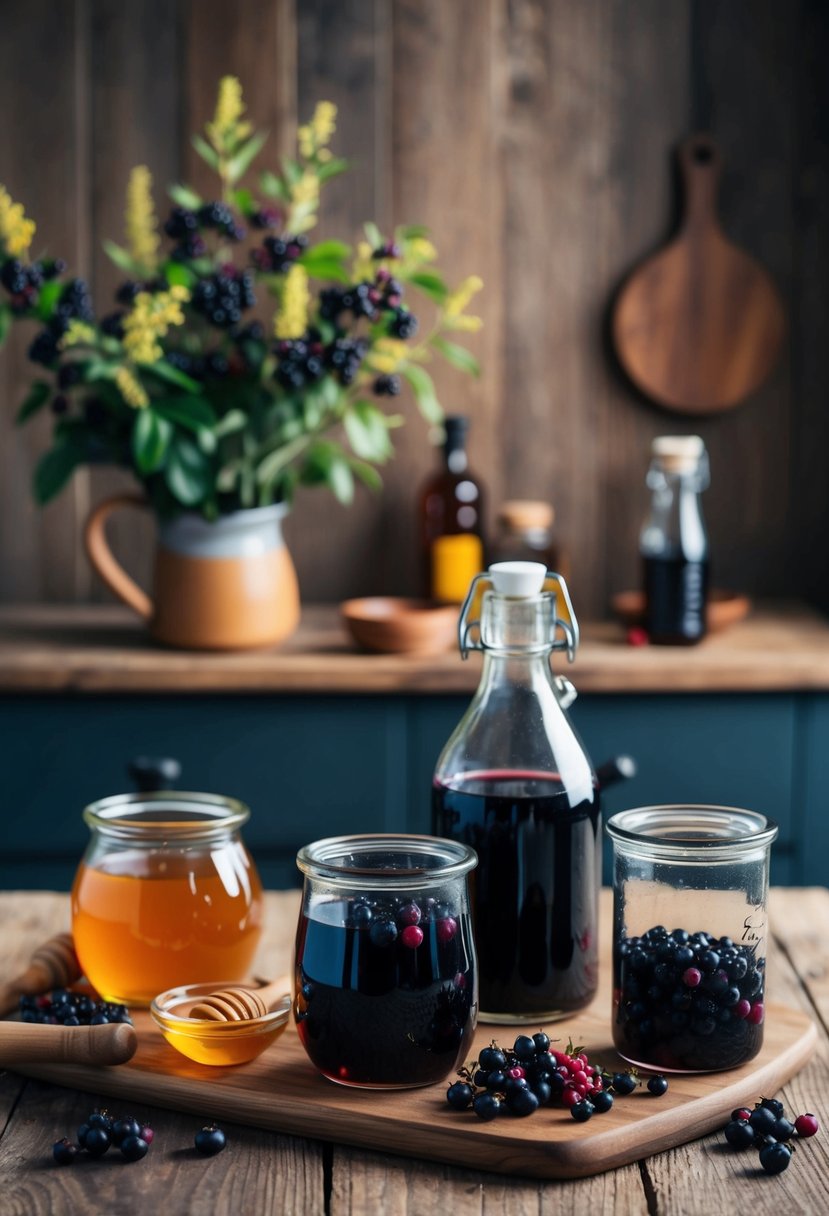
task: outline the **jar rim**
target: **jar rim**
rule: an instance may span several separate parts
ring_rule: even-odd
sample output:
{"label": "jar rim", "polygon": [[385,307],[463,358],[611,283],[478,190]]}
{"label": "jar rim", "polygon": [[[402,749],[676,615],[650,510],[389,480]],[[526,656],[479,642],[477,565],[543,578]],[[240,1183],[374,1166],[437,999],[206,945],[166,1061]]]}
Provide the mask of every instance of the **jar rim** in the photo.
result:
{"label": "jar rim", "polygon": [[684,855],[697,851],[708,856],[768,847],[777,836],[779,828],[776,822],[761,813],[742,808],[709,804],[677,803],[634,808],[616,813],[606,821],[606,830],[614,842],[638,846],[668,855]]}
{"label": "jar rim", "polygon": [[175,791],[156,791],[112,795],[89,804],[83,811],[83,819],[90,828],[104,835],[137,840],[156,835],[162,830],[167,839],[184,840],[204,840],[226,835],[245,824],[250,816],[250,809],[245,803],[233,798],[210,793]]}
{"label": "jar rim", "polygon": [[[380,884],[402,888],[443,882],[464,876],[478,864],[477,852],[460,842],[441,837],[409,834],[372,833],[324,838],[302,847],[297,853],[296,864],[305,876],[361,887]],[[379,861],[397,852],[412,858],[421,855],[427,865],[392,865],[347,864],[355,853],[363,853],[368,858],[375,854]]]}

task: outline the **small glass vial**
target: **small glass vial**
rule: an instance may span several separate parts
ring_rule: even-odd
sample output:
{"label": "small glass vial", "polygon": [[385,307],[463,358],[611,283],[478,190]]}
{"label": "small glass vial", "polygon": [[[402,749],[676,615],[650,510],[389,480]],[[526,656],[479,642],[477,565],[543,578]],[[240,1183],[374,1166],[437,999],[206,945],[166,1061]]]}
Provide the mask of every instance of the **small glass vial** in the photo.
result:
{"label": "small glass vial", "polygon": [[473,850],[460,843],[430,837],[382,834],[328,838],[302,848],[296,859],[304,880],[295,956],[296,977],[294,1011],[299,1037],[312,1063],[326,1077],[341,1084],[367,1088],[390,1089],[430,1085],[447,1077],[468,1054],[477,1016],[477,977],[466,878],[478,861]]}
{"label": "small glass vial", "polygon": [[89,806],[82,814],[92,835],[75,877],[71,896],[73,941],[86,978],[105,1000],[134,1006],[149,1006],[154,997],[167,989],[190,983],[240,981],[248,975],[261,932],[263,907],[260,879],[239,834],[251,811],[243,803],[216,795],[168,791],[110,796]]}
{"label": "small glass vial", "polygon": [[652,494],[649,514],[641,531],[640,538],[645,598],[645,627],[652,644],[693,645],[705,637],[709,574],[708,540],[702,513],[700,494],[709,485],[708,460],[702,439],[697,436],[661,436],[653,439],[651,464],[647,476],[647,485]]}
{"label": "small glass vial", "polygon": [[706,1072],[735,1068],[756,1056],[762,1046],[765,999],[768,876],[770,847],[777,834],[777,824],[757,812],[718,806],[673,805],[632,809],[612,816],[607,825],[614,851],[613,1033],[616,1050],[631,1063],[670,1072]]}
{"label": "small glass vial", "polygon": [[533,561],[543,563],[546,569],[553,570],[566,580],[570,580],[570,568],[569,559],[563,547],[555,538],[553,529],[555,514],[554,507],[545,501],[525,500],[509,500],[502,504],[497,515],[498,531],[492,556],[493,562],[512,561]]}

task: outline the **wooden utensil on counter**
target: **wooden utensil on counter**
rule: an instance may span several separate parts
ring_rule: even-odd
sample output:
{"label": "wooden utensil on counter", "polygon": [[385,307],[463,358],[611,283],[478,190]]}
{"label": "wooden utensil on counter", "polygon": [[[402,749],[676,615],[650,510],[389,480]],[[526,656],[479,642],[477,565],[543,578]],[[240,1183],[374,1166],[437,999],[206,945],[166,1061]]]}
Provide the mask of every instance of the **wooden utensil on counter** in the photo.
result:
{"label": "wooden utensil on counter", "polygon": [[79,979],[82,973],[74,948],[71,934],[63,933],[55,936],[42,945],[32,954],[29,966],[20,976],[0,986],[0,1017],[16,1009],[20,996],[41,994],[55,988],[65,987]]}
{"label": "wooden utensil on counter", "polygon": [[137,1034],[133,1026],[126,1023],[115,1023],[93,1026],[44,1025],[8,1021],[0,1023],[0,1066],[14,1068],[15,1064],[26,1062],[69,1063],[91,1065],[116,1065],[126,1062],[134,1055],[138,1044]]}
{"label": "wooden utensil on counter", "polygon": [[782,304],[768,272],[725,237],[716,214],[716,191],[722,160],[712,137],[697,133],[681,144],[678,154],[685,190],[685,211],[678,236],[664,249],[648,259],[628,278],[615,303],[612,319],[613,342],[620,361],[631,379],[647,396],[669,409],[703,414],[721,411],[737,405],[765,380],[777,359],[785,326]]}
{"label": "wooden utensil on counter", "polygon": [[222,989],[203,997],[191,1007],[188,1017],[217,1021],[243,1021],[257,1018],[267,1014],[272,1000],[291,992],[291,981],[287,976],[283,976],[263,987],[256,989],[250,989],[238,986]]}

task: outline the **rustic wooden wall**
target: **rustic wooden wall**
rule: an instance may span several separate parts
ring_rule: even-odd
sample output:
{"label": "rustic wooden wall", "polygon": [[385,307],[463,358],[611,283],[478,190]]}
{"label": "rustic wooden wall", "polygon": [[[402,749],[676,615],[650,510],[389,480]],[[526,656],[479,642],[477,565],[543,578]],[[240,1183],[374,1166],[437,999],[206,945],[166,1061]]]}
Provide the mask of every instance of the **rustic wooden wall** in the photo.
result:
{"label": "rustic wooden wall", "polygon": [[[361,221],[428,223],[452,275],[482,274],[486,328],[474,341],[484,374],[475,384],[448,369],[437,377],[445,406],[472,414],[471,453],[494,506],[506,496],[541,496],[555,503],[562,533],[573,551],[576,604],[584,616],[604,613],[610,593],[637,579],[636,536],[644,504],[643,475],[653,434],[697,428],[710,449],[713,482],[706,504],[718,582],[765,594],[807,593],[827,599],[827,566],[821,544],[829,517],[829,480],[826,476],[829,288],[829,110],[824,62],[829,45],[829,8],[817,0],[383,0],[50,0],[1,0],[0,179],[38,220],[40,235],[91,279],[96,297],[108,298],[115,276],[100,248],[101,237],[120,235],[124,185],[131,165],[146,161],[160,183],[201,173],[187,138],[211,113],[216,81],[226,71],[241,76],[253,119],[270,129],[272,151],[289,146],[296,123],[323,96],[341,106],[337,149],[353,161],[353,171],[330,187],[324,233],[356,235]],[[770,268],[785,299],[790,328],[785,354],[771,381],[738,410],[698,423],[660,412],[633,392],[615,366],[606,341],[607,304],[624,273],[665,238],[677,216],[669,155],[678,138],[700,126],[714,131],[726,158],[720,208],[727,232]],[[381,497],[363,494],[349,511],[319,492],[301,494],[287,529],[306,599],[335,599],[362,592],[413,590],[416,581],[413,505],[417,486],[433,459],[425,427],[406,403],[408,421]],[[91,503],[125,479],[112,471],[80,474],[58,503],[38,512],[28,496],[30,470],[47,437],[48,418],[20,432],[10,424],[28,374],[20,336],[0,356],[0,598],[21,600],[102,598],[78,549],[79,526]],[[114,525],[118,552],[143,579],[149,578],[150,525],[126,519]]]}

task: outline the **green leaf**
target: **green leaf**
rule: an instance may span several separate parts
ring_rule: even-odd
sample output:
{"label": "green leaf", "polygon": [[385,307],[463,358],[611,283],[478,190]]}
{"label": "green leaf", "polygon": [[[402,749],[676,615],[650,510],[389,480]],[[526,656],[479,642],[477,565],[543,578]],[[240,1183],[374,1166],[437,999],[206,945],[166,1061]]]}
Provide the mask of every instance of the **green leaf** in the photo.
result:
{"label": "green leaf", "polygon": [[42,505],[54,498],[65,485],[77,467],[86,460],[86,448],[73,437],[67,437],[42,456],[36,467],[34,475],[34,493],[36,501]]}
{"label": "green leaf", "polygon": [[348,161],[342,158],[332,158],[331,160],[323,162],[317,166],[316,172],[321,183],[334,177],[346,171],[348,167]]}
{"label": "green leaf", "polygon": [[480,366],[478,360],[465,348],[444,338],[434,337],[431,341],[431,346],[440,352],[448,362],[455,367],[476,377],[480,375]]}
{"label": "green leaf", "polygon": [[132,452],[137,469],[144,475],[154,472],[163,464],[173,433],[172,424],[150,407],[138,410],[132,434]]}
{"label": "green leaf", "polygon": [[203,201],[201,197],[188,186],[178,183],[174,183],[168,187],[168,193],[170,197],[176,204],[189,210],[196,210],[201,206]]}
{"label": "green leaf", "polygon": [[103,247],[106,253],[115,265],[121,270],[133,277],[143,277],[145,270],[124,248],[109,240],[104,240]]}
{"label": "green leaf", "polygon": [[429,236],[429,229],[422,225],[405,225],[396,229],[396,236],[398,239],[407,240],[425,238]]}
{"label": "green leaf", "polygon": [[199,383],[165,361],[160,360],[151,364],[141,364],[142,371],[163,381],[180,387],[195,395],[201,390]]}
{"label": "green leaf", "polygon": [[332,461],[329,471],[327,481],[337,500],[344,505],[351,505],[354,495],[354,480],[351,468],[347,459],[342,456],[338,456]]}
{"label": "green leaf", "polygon": [[264,171],[260,176],[260,187],[265,195],[270,198],[286,201],[287,197],[287,193],[282,179],[271,171]]}
{"label": "green leaf", "polygon": [[164,471],[164,478],[169,489],[176,499],[184,506],[196,506],[208,497],[213,487],[213,470],[211,461],[192,440],[177,435],[170,445]]}
{"label": "green leaf", "polygon": [[199,135],[196,134],[192,136],[192,145],[205,162],[214,170],[218,170],[219,166],[219,157],[215,150]]}
{"label": "green leaf", "polygon": [[246,217],[250,217],[257,209],[256,203],[250,190],[246,188],[240,188],[235,191],[233,195],[235,204],[240,213]]}
{"label": "green leaf", "polygon": [[282,157],[281,162],[284,176],[287,182],[291,186],[296,185],[302,177],[304,171],[303,166],[291,158],[287,157]]}
{"label": "green leaf", "polygon": [[243,145],[227,163],[227,177],[232,184],[239,180],[247,170],[253,160],[262,148],[268,137],[268,132],[257,132]]}
{"label": "green leaf", "polygon": [[391,456],[393,451],[382,411],[366,399],[354,403],[345,414],[343,419],[344,427],[348,440],[356,456],[370,461],[383,462]]}
{"label": "green leaf", "polygon": [[438,303],[443,303],[447,298],[448,290],[446,285],[437,273],[426,271],[418,271],[407,276],[407,281],[416,286],[427,295]]}
{"label": "green leaf", "polygon": [[[342,263],[335,261],[315,260],[304,265],[305,269],[311,277],[322,280],[332,280],[347,284],[351,282],[351,277]],[[303,262],[302,257],[298,261]]]}
{"label": "green leaf", "polygon": [[366,237],[373,250],[376,249],[384,244],[383,237],[377,225],[373,221],[368,221],[363,226]]}
{"label": "green leaf", "polygon": [[363,484],[373,491],[379,491],[382,487],[382,479],[380,475],[374,467],[361,460],[351,459],[349,464],[353,472]]}
{"label": "green leaf", "polygon": [[402,374],[411,386],[414,392],[418,407],[422,415],[432,425],[440,424],[443,420],[443,411],[438,401],[431,376],[425,369],[416,365],[408,365],[401,369]]}
{"label": "green leaf", "polygon": [[329,260],[340,260],[348,257],[351,251],[350,246],[343,242],[335,240],[326,240],[310,246],[298,260],[304,264],[316,259]]}
{"label": "green leaf", "polygon": [[0,346],[2,346],[9,331],[11,325],[12,317],[11,310],[0,304]]}
{"label": "green leaf", "polygon": [[215,434],[212,429],[205,427],[199,427],[196,432],[197,443],[202,452],[211,456],[217,450],[218,442]]}
{"label": "green leaf", "polygon": [[167,283],[171,286],[183,286],[189,289],[198,281],[198,276],[188,267],[179,262],[173,261],[169,261],[164,265],[163,272]]}
{"label": "green leaf", "polygon": [[216,423],[216,418],[213,410],[208,401],[198,396],[171,396],[152,399],[152,408],[162,417],[172,423],[176,423],[193,431],[198,431],[204,428],[213,428]]}
{"label": "green leaf", "polygon": [[219,439],[236,432],[244,429],[247,423],[247,416],[243,411],[236,409],[232,409],[218,421],[214,428],[215,435]]}
{"label": "green leaf", "polygon": [[25,399],[20,407],[15,420],[18,425],[24,422],[42,407],[51,395],[52,389],[49,383],[42,381],[34,381]]}
{"label": "green leaf", "polygon": [[58,280],[50,280],[41,287],[36,310],[38,318],[43,321],[50,320],[63,289],[63,284]]}

